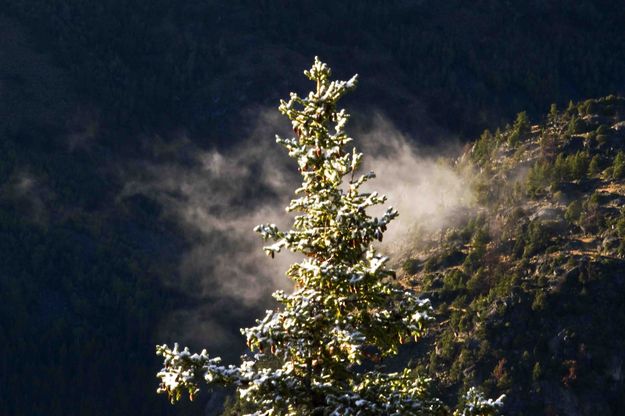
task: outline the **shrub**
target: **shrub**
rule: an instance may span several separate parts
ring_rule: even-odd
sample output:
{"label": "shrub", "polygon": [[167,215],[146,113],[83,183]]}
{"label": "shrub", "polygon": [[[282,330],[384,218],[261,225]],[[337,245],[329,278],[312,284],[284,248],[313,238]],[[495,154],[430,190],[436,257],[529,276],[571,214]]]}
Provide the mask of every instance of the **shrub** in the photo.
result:
{"label": "shrub", "polygon": [[599,156],[595,155],[591,160],[589,164],[588,173],[592,176],[596,176],[600,174],[602,169],[601,168],[601,160]]}
{"label": "shrub", "polygon": [[621,151],[619,151],[616,156],[611,167],[611,175],[613,179],[621,179],[625,178],[625,154]]}

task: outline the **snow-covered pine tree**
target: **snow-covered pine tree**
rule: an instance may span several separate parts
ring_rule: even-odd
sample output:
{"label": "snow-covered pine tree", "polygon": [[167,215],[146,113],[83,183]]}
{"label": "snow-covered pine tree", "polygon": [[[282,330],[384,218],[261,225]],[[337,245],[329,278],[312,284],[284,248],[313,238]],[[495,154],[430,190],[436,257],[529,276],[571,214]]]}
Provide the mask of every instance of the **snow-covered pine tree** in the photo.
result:
{"label": "snow-covered pine tree", "polygon": [[[388,224],[399,214],[390,207],[379,219],[368,215],[367,208],[385,202],[385,196],[361,191],[362,184],[374,177],[373,173],[359,174],[362,153],[345,149],[352,140],[344,131],[349,114],[337,108],[337,101],[356,85],[356,75],[348,81],[330,81],[330,68],[316,58],[312,68],[304,73],[317,86],[305,99],[292,93],[289,101],[281,101],[279,110],[291,120],[296,137],[288,139],[276,138],[296,161],[304,181],[286,211],[297,213],[291,231],[281,231],[273,224],[257,226],[256,230],[265,239],[274,242],[263,249],[272,257],[284,248],[304,255],[304,260],[291,266],[287,273],[295,286],[293,293],[275,292],[274,297],[282,306],[269,312],[253,327],[242,330],[251,353],[242,357],[241,366],[223,366],[219,358],[211,358],[205,350],[193,355],[185,348],[158,346],[157,353],[164,357],[164,368],[157,374],[161,381],[159,392],[167,392],[174,403],[186,392],[192,398],[198,391],[200,382],[236,387],[238,398],[257,415],[448,415],[449,411],[440,400],[428,395],[428,381],[410,369],[387,374],[372,364],[397,352],[400,344],[423,336],[431,305],[413,293],[393,284],[393,272],[385,267],[387,259],[376,252],[372,243],[381,241]],[[471,389],[465,409],[457,411],[458,415],[493,415],[502,402],[487,400]]]}

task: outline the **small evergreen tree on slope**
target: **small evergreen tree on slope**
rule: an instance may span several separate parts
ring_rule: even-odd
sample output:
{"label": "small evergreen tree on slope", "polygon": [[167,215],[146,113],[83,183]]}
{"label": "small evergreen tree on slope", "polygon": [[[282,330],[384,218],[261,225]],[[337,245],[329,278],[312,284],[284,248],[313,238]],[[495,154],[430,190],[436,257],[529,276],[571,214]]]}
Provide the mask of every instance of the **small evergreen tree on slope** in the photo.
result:
{"label": "small evergreen tree on slope", "polygon": [[[157,374],[161,381],[159,392],[167,392],[174,403],[186,392],[192,399],[203,382],[237,387],[238,398],[257,415],[449,415],[449,410],[441,401],[428,393],[428,380],[407,369],[401,372],[386,373],[376,369],[372,363],[397,353],[400,344],[423,336],[429,318],[430,304],[415,294],[391,283],[393,272],[385,267],[387,259],[376,252],[372,244],[382,238],[387,226],[399,213],[390,207],[379,219],[368,216],[367,208],[384,202],[386,197],[360,190],[363,184],[374,177],[374,173],[358,174],[363,155],[354,149],[349,153],[345,148],[352,140],[344,131],[349,114],[336,108],[337,101],[356,85],[356,75],[348,81],[330,81],[330,68],[315,58],[314,66],[304,74],[316,84],[316,89],[304,99],[292,93],[288,102],[282,101],[278,109],[292,121],[295,138],[277,140],[297,162],[304,181],[286,210],[297,213],[291,231],[281,231],[273,224],[255,227],[263,239],[273,241],[263,249],[272,257],[283,249],[303,254],[304,260],[291,266],[286,274],[296,284],[293,293],[275,292],[274,297],[282,306],[269,312],[253,327],[242,330],[251,353],[242,357],[241,366],[223,366],[219,358],[211,358],[205,350],[193,355],[185,348],[158,346],[157,353],[164,357],[164,368]],[[465,408],[455,411],[456,415],[495,415],[502,401],[487,400],[473,388],[466,398]]]}

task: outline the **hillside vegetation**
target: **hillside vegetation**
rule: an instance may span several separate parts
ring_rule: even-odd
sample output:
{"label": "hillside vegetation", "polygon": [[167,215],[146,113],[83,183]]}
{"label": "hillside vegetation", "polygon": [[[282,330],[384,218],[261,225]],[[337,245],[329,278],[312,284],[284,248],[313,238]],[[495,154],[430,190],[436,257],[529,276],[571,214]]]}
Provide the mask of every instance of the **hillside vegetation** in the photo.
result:
{"label": "hillside vegetation", "polygon": [[511,114],[525,110],[536,116],[551,103],[625,92],[625,34],[622,27],[625,11],[624,3],[602,0],[561,1],[415,1],[389,0],[305,1],[261,0],[211,1],[35,0],[0,1],[3,12],[23,24],[40,45],[71,78],[79,94],[99,111],[108,124],[124,130],[150,132],[182,128],[196,137],[229,144],[241,109],[253,105],[270,105],[294,86],[305,87],[295,75],[315,55],[324,56],[341,74],[351,74],[357,67],[369,92],[357,100],[367,109],[384,110],[395,122],[418,133],[432,120],[456,133],[475,134],[487,127],[507,121]]}
{"label": "hillside vegetation", "polygon": [[477,172],[474,184],[478,200],[476,207],[466,213],[459,223],[431,236],[403,265],[405,284],[422,288],[436,305],[438,328],[430,334],[431,354],[420,359],[418,366],[441,378],[451,396],[461,386],[483,383],[494,391],[507,394],[506,415],[620,415],[625,409],[625,219],[625,98],[610,96],[605,98],[572,104],[560,112],[554,105],[542,124],[531,125],[525,113],[519,114],[514,124],[494,133],[487,131],[467,151],[457,163],[475,165]]}

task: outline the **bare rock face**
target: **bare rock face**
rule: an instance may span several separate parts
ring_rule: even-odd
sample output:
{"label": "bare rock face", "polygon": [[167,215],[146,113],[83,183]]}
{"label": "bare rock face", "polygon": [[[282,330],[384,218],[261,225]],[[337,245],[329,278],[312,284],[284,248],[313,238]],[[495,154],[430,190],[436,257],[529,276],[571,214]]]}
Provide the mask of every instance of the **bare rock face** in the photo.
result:
{"label": "bare rock face", "polygon": [[544,222],[547,221],[563,221],[564,219],[563,213],[561,209],[556,207],[544,206],[546,207],[539,208],[535,213],[530,216],[530,221],[539,220]]}

